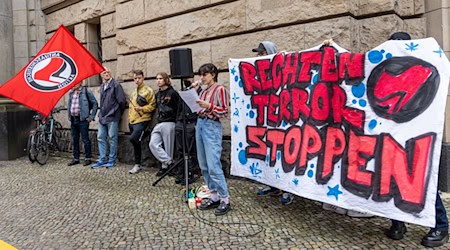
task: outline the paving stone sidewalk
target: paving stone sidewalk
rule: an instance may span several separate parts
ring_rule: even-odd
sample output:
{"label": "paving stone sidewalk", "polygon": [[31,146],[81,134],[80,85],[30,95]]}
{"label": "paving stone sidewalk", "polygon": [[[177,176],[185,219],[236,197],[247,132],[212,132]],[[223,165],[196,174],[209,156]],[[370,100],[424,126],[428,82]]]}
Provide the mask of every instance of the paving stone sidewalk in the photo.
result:
{"label": "paving stone sidewalk", "polygon": [[[64,158],[51,157],[48,163],[43,166],[32,164],[26,158],[0,163],[0,238],[20,249],[281,249],[421,249],[420,239],[429,229],[409,224],[404,240],[393,241],[384,237],[383,231],[390,226],[390,221],[384,218],[357,219],[322,210],[321,203],[297,197],[292,204],[283,207],[275,197],[256,197],[255,190],[258,185],[249,181],[237,179],[228,179],[233,210],[227,215],[220,217],[214,216],[213,211],[189,211],[181,199],[182,195],[181,186],[175,185],[173,177],[164,178],[155,188],[151,185],[156,179],[156,170],[152,169],[135,175],[128,174],[129,165],[119,164],[111,169],[92,169],[78,165],[70,167],[66,165],[69,160]],[[219,223],[252,223],[260,225],[264,231],[252,237],[242,237],[232,236],[218,229],[226,230],[232,234],[247,235],[257,232],[259,227],[255,225],[242,224],[224,225]],[[445,207],[450,208],[449,195],[444,195]],[[213,227],[199,221],[199,217],[209,220]],[[450,249],[450,242],[441,249]]]}

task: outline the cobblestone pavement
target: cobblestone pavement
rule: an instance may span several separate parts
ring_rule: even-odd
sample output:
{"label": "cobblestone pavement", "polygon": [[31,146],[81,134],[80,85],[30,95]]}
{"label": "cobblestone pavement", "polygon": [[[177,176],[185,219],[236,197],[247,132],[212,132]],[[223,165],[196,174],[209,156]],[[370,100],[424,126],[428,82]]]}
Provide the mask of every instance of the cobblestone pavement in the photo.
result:
{"label": "cobblestone pavement", "polygon": [[[45,166],[30,163],[26,157],[14,161],[0,162],[0,238],[20,249],[221,249],[397,249],[421,249],[420,239],[427,232],[427,228],[410,225],[404,239],[400,241],[393,241],[384,237],[383,232],[390,224],[386,218],[357,219],[322,210],[321,203],[296,197],[292,204],[283,207],[275,197],[259,197],[255,195],[256,184],[249,181],[234,179],[228,180],[233,210],[227,215],[220,217],[214,216],[212,211],[196,211],[190,212],[181,200],[182,192],[179,186],[174,185],[173,177],[164,178],[155,188],[150,185],[156,180],[154,168],[133,176],[127,173],[130,166],[121,164],[114,168],[93,170],[79,165],[71,167],[66,166],[68,159],[52,157]],[[252,237],[241,237],[231,236],[218,229],[205,224],[194,218],[201,216],[213,222],[255,223],[262,226],[264,231]],[[258,226],[244,225],[227,225],[215,224],[215,226],[235,234],[252,234],[258,230]],[[448,209],[450,207],[448,194],[443,196]],[[443,247],[450,248],[450,242]]]}

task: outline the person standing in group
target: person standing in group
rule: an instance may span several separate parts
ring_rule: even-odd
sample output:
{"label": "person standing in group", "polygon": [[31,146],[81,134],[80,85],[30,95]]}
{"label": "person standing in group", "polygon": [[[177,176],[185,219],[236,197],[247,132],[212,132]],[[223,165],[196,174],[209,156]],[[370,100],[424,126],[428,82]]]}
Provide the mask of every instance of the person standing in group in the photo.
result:
{"label": "person standing in group", "polygon": [[[280,201],[281,203],[286,205],[292,203],[293,199],[294,199],[294,195],[288,192],[284,192],[279,189],[269,186],[265,185],[261,187],[257,193],[257,195],[263,196],[268,195],[273,196],[277,196],[281,195]],[[264,56],[274,54],[278,53],[277,52],[277,48],[275,44],[273,42],[269,41],[264,41],[260,43],[259,43],[258,47],[251,50],[253,52],[257,53],[257,56]]]}
{"label": "person standing in group", "polygon": [[157,122],[158,122],[152,131],[149,146],[152,153],[157,160],[162,164],[160,169],[156,175],[161,176],[169,169],[169,165],[173,163],[175,133],[175,124],[178,106],[180,99],[179,95],[172,87],[168,74],[164,72],[159,72],[156,76],[157,85],[159,89],[156,95],[156,100],[158,113]]}
{"label": "person standing in group", "polygon": [[141,170],[141,159],[142,155],[141,142],[144,131],[148,125],[151,120],[151,114],[156,108],[155,94],[152,88],[144,84],[144,75],[142,70],[135,70],[133,73],[133,78],[136,85],[136,89],[131,93],[129,107],[129,119],[130,141],[132,143],[134,151],[134,159],[135,163],[132,169],[128,170],[131,175],[137,173]]}
{"label": "person standing in group", "polygon": [[[421,239],[421,244],[426,247],[438,247],[443,245],[447,243],[449,238],[448,232],[449,224],[447,215],[446,210],[439,193],[439,190],[436,190],[435,211],[435,226],[429,230],[429,232]],[[391,227],[385,231],[385,235],[389,238],[393,240],[398,240],[402,239],[407,231],[406,224],[402,221],[395,220],[391,219]],[[391,35],[388,40],[411,40],[411,36],[405,32],[396,32]]]}
{"label": "person standing in group", "polygon": [[[124,108],[125,110],[126,100],[125,95],[122,87],[116,80],[112,78],[110,69],[105,68],[105,71],[101,73],[102,79],[102,83],[100,86],[100,105],[98,129],[98,133],[97,137],[99,149],[99,160],[91,166],[92,169],[96,169],[102,167],[110,168],[115,165],[117,156],[118,134],[118,127]],[[109,139],[109,161],[106,155],[107,149],[107,139]]]}
{"label": "person standing in group", "polygon": [[231,208],[227,184],[220,159],[222,150],[222,126],[220,119],[228,116],[229,110],[229,93],[223,85],[217,83],[218,75],[218,68],[213,64],[209,63],[201,66],[198,71],[201,81],[207,86],[202,91],[197,102],[202,109],[199,113],[196,130],[197,156],[202,175],[210,191],[211,195],[199,208],[202,210],[206,210],[215,208],[215,215],[223,215],[229,212]]}
{"label": "person standing in group", "polygon": [[94,120],[98,109],[98,104],[96,99],[91,90],[79,83],[70,90],[69,94],[67,110],[68,118],[71,124],[71,133],[73,148],[73,159],[67,166],[72,166],[80,163],[80,147],[79,145],[80,133],[84,147],[85,158],[83,166],[87,166],[91,164],[92,155],[91,146],[91,142],[89,138],[89,123]]}

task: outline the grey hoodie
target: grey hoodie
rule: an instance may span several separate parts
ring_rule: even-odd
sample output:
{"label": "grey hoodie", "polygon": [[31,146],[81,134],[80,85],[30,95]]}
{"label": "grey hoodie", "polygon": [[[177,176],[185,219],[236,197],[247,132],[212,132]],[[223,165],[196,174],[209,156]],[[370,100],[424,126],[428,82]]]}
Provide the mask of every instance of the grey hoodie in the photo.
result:
{"label": "grey hoodie", "polygon": [[269,41],[262,41],[264,42],[260,42],[263,44],[268,55],[272,54],[276,54],[277,52],[277,48],[275,44],[273,42]]}

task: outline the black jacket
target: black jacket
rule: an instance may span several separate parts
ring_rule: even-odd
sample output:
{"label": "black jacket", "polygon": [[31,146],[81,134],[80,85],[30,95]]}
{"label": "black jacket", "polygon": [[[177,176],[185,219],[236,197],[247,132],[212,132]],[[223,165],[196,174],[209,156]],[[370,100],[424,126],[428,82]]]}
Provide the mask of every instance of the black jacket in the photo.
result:
{"label": "black jacket", "polygon": [[111,78],[111,80],[108,85],[108,87],[104,90],[104,83],[101,84],[100,89],[100,103],[99,122],[104,125],[114,121],[115,122],[119,122],[124,109],[126,105],[126,100],[124,92],[122,86],[116,80]]}
{"label": "black jacket", "polygon": [[172,86],[168,86],[168,88],[167,89],[158,91],[156,98],[157,103],[158,115],[157,119],[159,123],[162,122],[175,122],[177,113],[178,107],[180,100],[179,94],[174,90]]}

